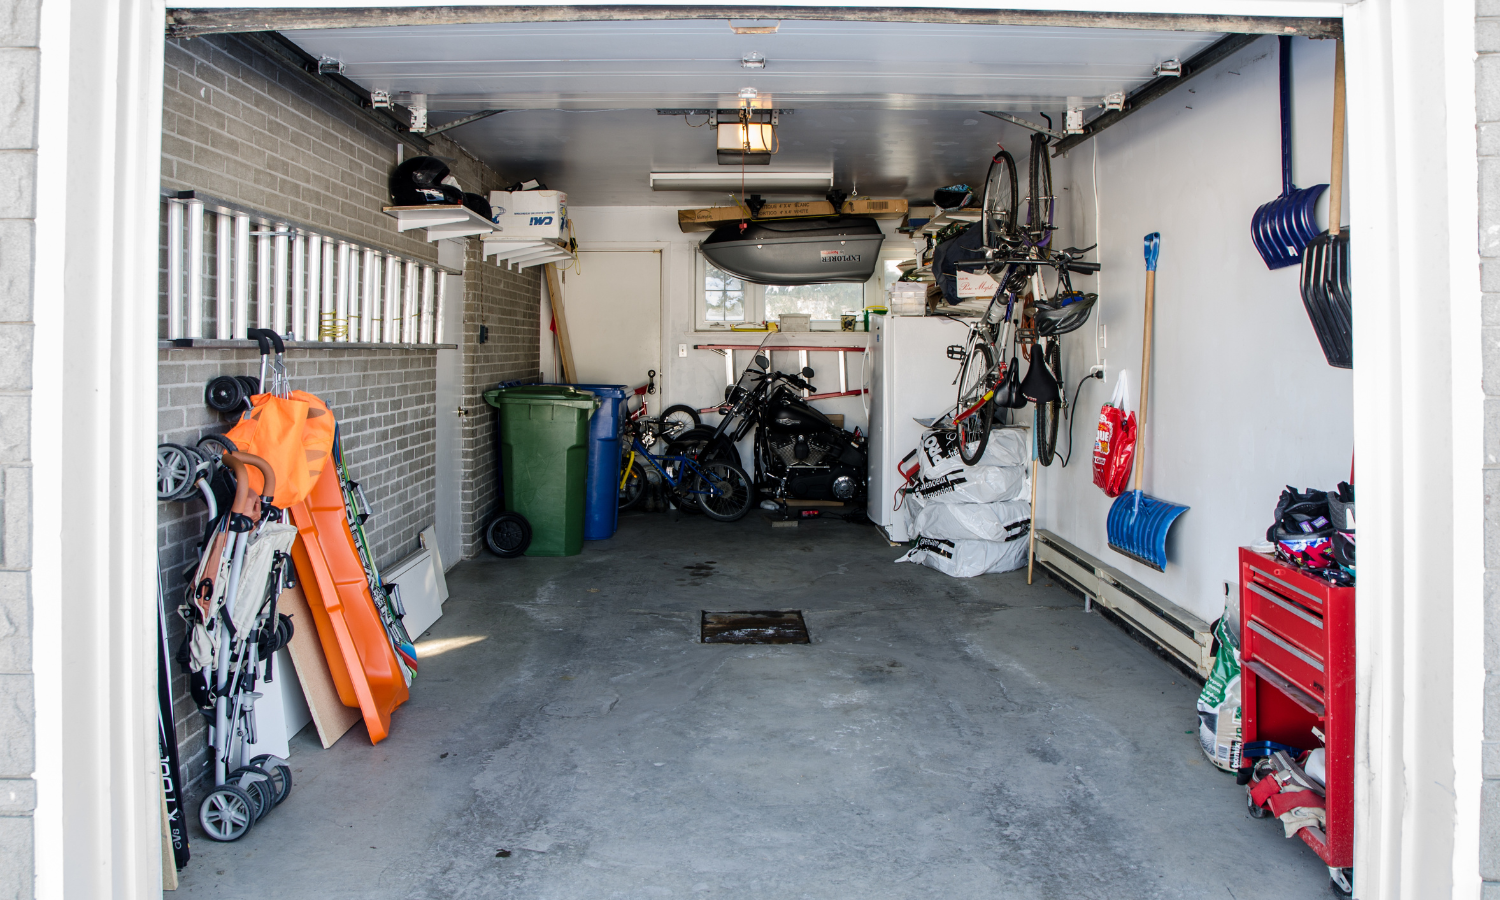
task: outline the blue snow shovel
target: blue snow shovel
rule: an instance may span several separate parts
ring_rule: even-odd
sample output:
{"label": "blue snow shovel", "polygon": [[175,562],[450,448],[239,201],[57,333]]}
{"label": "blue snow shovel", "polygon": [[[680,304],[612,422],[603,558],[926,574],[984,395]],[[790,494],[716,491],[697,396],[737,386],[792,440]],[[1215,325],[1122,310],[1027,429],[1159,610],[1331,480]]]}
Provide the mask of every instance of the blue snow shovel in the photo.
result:
{"label": "blue snow shovel", "polygon": [[1110,548],[1163,572],[1166,564],[1166,538],[1172,524],[1189,507],[1170,503],[1147,495],[1141,490],[1144,471],[1144,447],[1150,379],[1154,307],[1155,276],[1161,236],[1154,232],[1145,237],[1144,253],[1146,266],[1146,279],[1142,369],[1136,443],[1134,450],[1134,484],[1132,490],[1116,498],[1107,517],[1107,535]]}
{"label": "blue snow shovel", "polygon": [[1260,206],[1252,217],[1251,231],[1252,241],[1269,269],[1273,270],[1300,263],[1304,248],[1323,231],[1316,226],[1315,210],[1318,199],[1329,186],[1323,183],[1299,190],[1292,181],[1291,96],[1291,37],[1282,35],[1279,39],[1279,74],[1280,136],[1283,190],[1280,196]]}

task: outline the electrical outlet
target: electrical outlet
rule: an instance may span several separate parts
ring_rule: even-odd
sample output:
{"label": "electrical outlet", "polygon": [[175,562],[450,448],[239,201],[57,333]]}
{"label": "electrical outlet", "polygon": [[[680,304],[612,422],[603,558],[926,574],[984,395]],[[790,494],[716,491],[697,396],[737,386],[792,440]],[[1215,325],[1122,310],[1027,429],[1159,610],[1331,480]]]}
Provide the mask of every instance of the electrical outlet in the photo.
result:
{"label": "electrical outlet", "polygon": [[685,358],[687,355],[687,343],[680,343],[678,349],[678,354],[679,358]]}

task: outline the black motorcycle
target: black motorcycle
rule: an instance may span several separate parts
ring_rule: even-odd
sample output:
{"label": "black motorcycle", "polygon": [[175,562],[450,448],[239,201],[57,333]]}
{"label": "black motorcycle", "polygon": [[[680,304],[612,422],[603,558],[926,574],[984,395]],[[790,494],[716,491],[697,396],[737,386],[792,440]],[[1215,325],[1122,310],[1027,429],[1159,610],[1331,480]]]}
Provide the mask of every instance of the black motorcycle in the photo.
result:
{"label": "black motorcycle", "polygon": [[773,499],[834,500],[856,503],[865,497],[867,480],[866,438],[858,432],[846,432],[803,399],[802,392],[816,392],[809,380],[816,372],[804,366],[800,375],[771,371],[769,358],[758,353],[735,384],[726,389],[725,403],[719,408],[722,418],[716,427],[699,426],[682,433],[671,442],[675,452],[692,454],[704,460],[723,459],[741,465],[737,445],[753,428],[753,481],[758,492]]}

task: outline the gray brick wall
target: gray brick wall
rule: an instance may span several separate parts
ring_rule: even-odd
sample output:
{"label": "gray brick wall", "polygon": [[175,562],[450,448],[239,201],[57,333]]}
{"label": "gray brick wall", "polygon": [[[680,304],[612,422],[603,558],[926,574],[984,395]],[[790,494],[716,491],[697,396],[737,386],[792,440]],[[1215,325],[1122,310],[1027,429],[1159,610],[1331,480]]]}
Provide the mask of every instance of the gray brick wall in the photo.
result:
{"label": "gray brick wall", "polygon": [[[387,566],[418,550],[417,534],[435,520],[435,446],[436,350],[288,348],[287,365],[294,387],[320,396],[335,414],[351,478],[363,485],[376,510],[366,527],[378,566]],[[193,445],[205,434],[226,432],[233,423],[208,408],[203,401],[204,384],[217,374],[257,375],[259,356],[252,350],[176,349],[159,351],[159,441]],[[158,503],[158,551],[169,598],[169,640],[174,652],[182,637],[182,621],[170,614],[186,585],[183,569],[196,561],[196,547],[208,519],[202,500]],[[174,667],[174,691],[179,745],[189,789],[207,773],[205,723],[188,696],[185,676]]]}
{"label": "gray brick wall", "polygon": [[[533,381],[540,379],[539,357],[540,297],[542,273],[540,266],[514,272],[480,260],[478,243],[471,243],[466,268],[462,348],[463,380],[463,404],[469,414],[464,418],[461,439],[465,478],[461,493],[461,538],[465,558],[483,552],[483,527],[496,509],[498,486],[496,475],[495,410],[483,401],[482,393],[503,381]],[[488,342],[479,344],[480,325],[488,327]]]}
{"label": "gray brick wall", "polygon": [[38,0],[0,0],[0,83],[7,85],[0,125],[0,183],[8,187],[0,196],[0,515],[0,862],[0,900],[33,897],[33,835],[35,734],[30,579],[30,410],[38,61]]}
{"label": "gray brick wall", "polygon": [[1500,551],[1500,423],[1500,0],[1476,0],[1477,59],[1476,72],[1480,220],[1478,224],[1483,294],[1483,380],[1486,408],[1484,489],[1486,512],[1484,747],[1482,752],[1483,780],[1481,803],[1480,871],[1486,900],[1500,900]]}

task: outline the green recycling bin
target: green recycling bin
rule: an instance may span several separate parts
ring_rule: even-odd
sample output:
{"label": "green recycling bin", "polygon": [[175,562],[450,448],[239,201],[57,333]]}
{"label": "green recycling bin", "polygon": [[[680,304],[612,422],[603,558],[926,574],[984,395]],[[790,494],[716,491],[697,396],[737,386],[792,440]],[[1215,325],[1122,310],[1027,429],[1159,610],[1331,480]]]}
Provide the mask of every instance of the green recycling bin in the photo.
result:
{"label": "green recycling bin", "polygon": [[526,556],[564,556],[580,554],[583,545],[589,421],[600,402],[592,393],[558,385],[528,385],[487,391],[483,399],[498,410],[500,422],[500,464],[505,507],[524,516],[532,528],[532,539]]}

